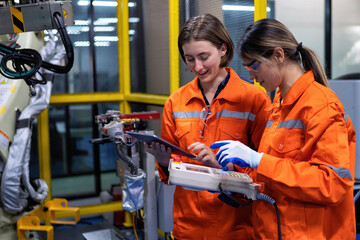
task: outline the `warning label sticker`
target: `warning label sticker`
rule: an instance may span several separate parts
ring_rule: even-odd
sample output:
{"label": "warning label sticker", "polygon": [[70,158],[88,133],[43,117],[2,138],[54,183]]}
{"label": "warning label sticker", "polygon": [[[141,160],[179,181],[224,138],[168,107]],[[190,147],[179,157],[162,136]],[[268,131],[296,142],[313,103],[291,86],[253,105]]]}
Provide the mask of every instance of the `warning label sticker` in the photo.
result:
{"label": "warning label sticker", "polygon": [[0,84],[0,106],[2,106],[6,105],[7,101],[11,94],[10,87],[11,89],[11,85],[9,84]]}
{"label": "warning label sticker", "polygon": [[0,130],[0,146],[4,148],[4,149],[8,149],[9,143],[9,138],[5,133]]}

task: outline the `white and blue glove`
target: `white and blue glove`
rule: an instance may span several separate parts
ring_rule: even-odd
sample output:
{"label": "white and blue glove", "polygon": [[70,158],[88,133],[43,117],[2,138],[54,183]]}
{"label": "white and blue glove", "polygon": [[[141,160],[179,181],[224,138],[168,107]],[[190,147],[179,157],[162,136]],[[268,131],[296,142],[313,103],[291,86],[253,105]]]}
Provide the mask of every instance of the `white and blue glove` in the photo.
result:
{"label": "white and blue glove", "polygon": [[229,170],[227,166],[228,163],[231,162],[241,167],[257,168],[264,153],[258,153],[242,143],[238,141],[226,140],[222,141],[218,141],[213,143],[209,148],[214,149],[220,148],[216,155],[216,159],[222,167],[223,170]]}

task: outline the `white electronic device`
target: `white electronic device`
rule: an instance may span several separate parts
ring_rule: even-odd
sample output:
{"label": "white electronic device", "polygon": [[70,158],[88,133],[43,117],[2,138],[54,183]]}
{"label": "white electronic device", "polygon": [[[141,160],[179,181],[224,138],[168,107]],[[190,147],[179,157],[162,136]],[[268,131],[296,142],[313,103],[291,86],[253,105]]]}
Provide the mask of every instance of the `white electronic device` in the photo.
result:
{"label": "white electronic device", "polygon": [[246,195],[248,199],[256,200],[256,195],[260,190],[260,185],[253,182],[251,178],[247,174],[238,172],[228,171],[224,171],[220,169],[199,165],[184,163],[180,162],[176,162],[171,159],[169,165],[169,181],[168,179],[169,184],[179,185],[186,189],[198,191],[202,190],[219,191],[219,183],[223,191],[228,191],[240,193]]}

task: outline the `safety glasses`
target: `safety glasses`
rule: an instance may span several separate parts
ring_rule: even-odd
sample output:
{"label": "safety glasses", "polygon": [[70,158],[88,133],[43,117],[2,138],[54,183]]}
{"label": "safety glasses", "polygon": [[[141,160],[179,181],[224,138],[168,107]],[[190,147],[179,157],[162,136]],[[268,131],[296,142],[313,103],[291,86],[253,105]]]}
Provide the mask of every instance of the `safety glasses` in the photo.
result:
{"label": "safety glasses", "polygon": [[258,60],[254,60],[248,64],[243,64],[243,65],[247,70],[256,72],[258,70],[261,63],[262,62],[256,61]]}
{"label": "safety glasses", "polygon": [[[255,60],[251,61],[251,62],[247,64],[243,64],[243,65],[246,69],[250,71],[257,72],[260,66],[261,62],[257,61],[258,60]],[[268,50],[264,51],[261,55],[260,53],[260,57],[269,57],[273,52],[273,50]]]}
{"label": "safety glasses", "polygon": [[207,105],[201,110],[200,115],[200,127],[199,125],[200,138],[204,138],[204,132],[207,125],[207,123],[206,123],[208,118],[211,114],[210,106],[208,105]]}

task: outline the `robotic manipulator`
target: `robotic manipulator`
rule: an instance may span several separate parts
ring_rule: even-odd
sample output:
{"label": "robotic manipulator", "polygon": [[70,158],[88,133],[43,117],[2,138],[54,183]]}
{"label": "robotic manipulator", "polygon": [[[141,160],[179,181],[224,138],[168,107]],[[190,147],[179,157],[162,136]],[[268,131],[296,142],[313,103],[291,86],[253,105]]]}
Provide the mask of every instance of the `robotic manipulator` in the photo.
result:
{"label": "robotic manipulator", "polygon": [[[43,60],[39,52],[33,49],[18,49],[18,44],[12,42],[5,44],[0,42],[0,54],[2,57],[0,64],[0,73],[10,79],[23,79],[31,87],[38,83],[42,84],[46,84],[46,79],[39,70],[41,67],[54,73],[66,73],[70,71],[73,65],[74,57],[74,50],[70,39],[65,28],[66,26],[73,25],[74,21],[71,1],[49,1],[27,0],[14,1],[12,0],[0,0],[0,35],[9,34],[20,34],[25,32],[40,31],[50,29],[57,29],[59,33],[66,52],[66,65],[64,66],[54,64]],[[35,73],[39,73],[40,77],[35,77]]]}
{"label": "robotic manipulator", "polygon": [[[74,57],[74,52],[72,44],[65,28],[74,23],[71,0],[60,1],[16,0],[0,0],[0,107],[1,111],[0,116],[0,174],[1,192],[0,196],[2,205],[0,209],[0,218],[2,214],[2,208],[8,214],[17,214],[24,211],[31,205],[30,199],[37,203],[43,202],[47,195],[48,189],[46,182],[40,179],[36,181],[30,181],[29,171],[30,151],[33,120],[49,105],[53,78],[55,73],[66,73],[70,71],[73,65]],[[57,29],[61,42],[54,37],[44,45],[41,30]],[[0,226],[4,223],[0,221]],[[65,64],[62,63],[65,58]]]}
{"label": "robotic manipulator", "polygon": [[135,139],[131,136],[125,133],[127,131],[141,131],[145,130],[145,120],[160,119],[160,114],[154,111],[148,112],[140,112],[124,114],[114,110],[108,110],[106,114],[102,114],[95,117],[95,121],[100,125],[100,129],[102,136],[104,137],[90,140],[90,143],[95,144],[100,144],[113,142],[115,146],[115,150],[120,159],[125,162],[128,166],[130,170],[130,174],[135,176],[138,175],[138,168],[136,164],[132,158],[122,152],[121,149],[124,145],[129,148],[135,144]]}

